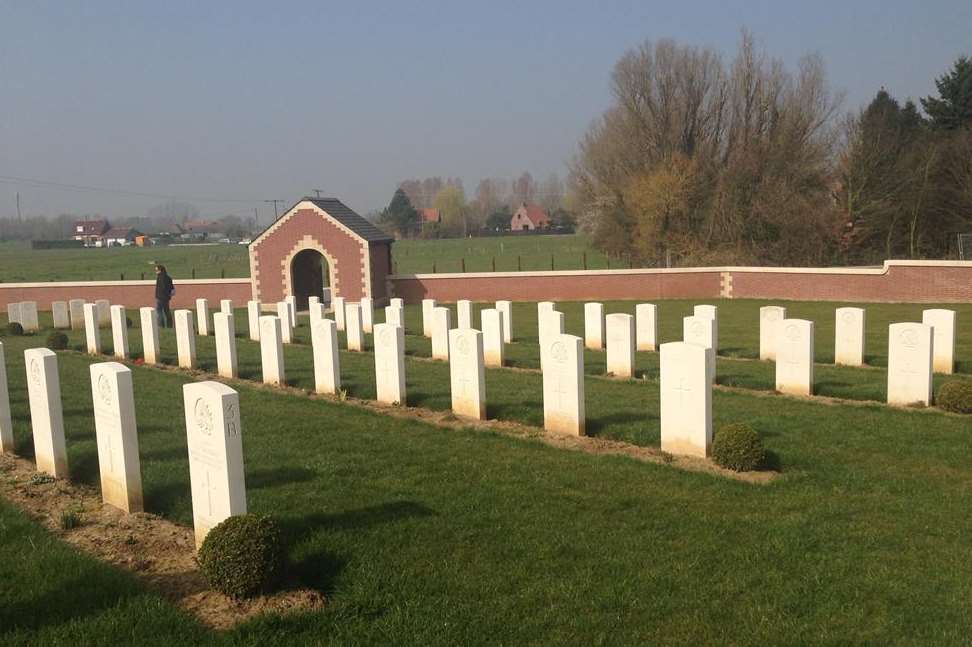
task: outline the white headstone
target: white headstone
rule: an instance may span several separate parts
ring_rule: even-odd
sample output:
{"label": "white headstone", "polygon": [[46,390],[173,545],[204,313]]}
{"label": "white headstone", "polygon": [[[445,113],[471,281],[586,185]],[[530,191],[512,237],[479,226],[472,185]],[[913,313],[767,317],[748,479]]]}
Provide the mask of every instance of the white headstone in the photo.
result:
{"label": "white headstone", "polygon": [[550,334],[544,342],[546,346],[540,355],[548,357],[542,372],[544,416],[544,428],[551,432],[574,435],[585,435],[586,422],[585,403],[583,339],[576,336],[561,334]]}
{"label": "white headstone", "polygon": [[512,303],[507,300],[501,300],[496,302],[496,309],[500,312],[503,319],[503,323],[504,343],[511,343],[513,338],[512,331]]}
{"label": "white headstone", "polygon": [[481,332],[470,328],[459,328],[449,332],[450,350],[450,375],[452,408],[455,414],[485,420],[485,373],[483,361],[483,340]]}
{"label": "white headstone", "polygon": [[712,377],[710,373],[714,349],[687,342],[672,342],[660,345],[660,406],[661,450],[671,454],[705,457],[709,455],[713,437],[712,428]]}
{"label": "white headstone", "polygon": [[545,312],[550,312],[555,311],[556,307],[556,303],[549,301],[542,301],[537,303],[537,312],[538,330],[541,325],[540,323],[542,320]]}
{"label": "white headstone", "polygon": [[160,353],[158,325],[158,320],[156,311],[152,306],[140,307],[140,323],[142,339],[143,355],[144,362],[148,364],[158,364]]}
{"label": "white headstone", "polygon": [[400,309],[404,309],[404,300],[401,298],[391,298],[389,301],[389,305]]}
{"label": "white headstone", "polygon": [[56,478],[68,478],[68,471],[61,398],[56,353],[46,348],[35,348],[24,351],[27,376],[28,395],[37,469]]}
{"label": "white headstone", "polygon": [[21,302],[12,302],[7,304],[7,309],[8,323],[21,323]]}
{"label": "white headstone", "polygon": [[718,306],[702,304],[704,305],[696,305],[694,308],[693,315],[710,319],[713,323],[713,343],[712,347],[715,355],[718,355]]}
{"label": "white headstone", "polygon": [[866,319],[865,309],[852,307],[837,308],[835,315],[835,365],[863,366],[864,362]]}
{"label": "white headstone", "polygon": [[473,323],[472,303],[468,300],[459,300],[457,303],[457,327],[461,329],[472,329]]}
{"label": "white headstone", "polygon": [[812,321],[797,319],[784,319],[780,325],[776,348],[776,390],[782,393],[807,396],[813,395],[814,375],[814,325]]}
{"label": "white headstone", "polygon": [[779,306],[764,306],[759,309],[759,358],[762,360],[775,360],[780,324],[786,317],[786,308]]}
{"label": "white headstone", "polygon": [[423,336],[431,339],[432,333],[432,317],[433,311],[436,306],[436,302],[435,299],[422,299]]}
{"label": "white headstone", "polygon": [[360,304],[356,303],[348,303],[345,307],[346,342],[348,351],[363,351],[363,332],[362,328]]}
{"label": "white headstone", "polygon": [[957,312],[953,310],[947,309],[927,309],[923,311],[922,322],[933,327],[933,372],[951,375],[954,371],[955,336]]}
{"label": "white headstone", "polygon": [[127,513],[141,512],[143,508],[143,498],[132,377],[131,370],[124,365],[116,362],[94,363],[89,366],[98,453],[98,460],[103,501]]}
{"label": "white headstone", "polygon": [[712,349],[713,353],[708,356],[711,364],[709,373],[713,380],[715,379],[715,342],[716,334],[715,323],[711,318],[694,316],[683,317],[683,341]]}
{"label": "white headstone", "polygon": [[332,307],[334,318],[338,331],[344,331],[345,327],[345,305],[343,297],[334,297],[332,300]]}
{"label": "white headstone", "polygon": [[211,529],[230,516],[246,514],[247,509],[238,393],[222,383],[208,381],[183,385],[183,392],[190,474],[195,542],[198,549]]}
{"label": "white headstone", "polygon": [[404,310],[399,306],[393,305],[385,306],[385,323],[391,324],[400,327],[404,329]]}
{"label": "white headstone", "polygon": [[432,318],[431,342],[432,348],[432,359],[449,361],[449,332],[451,328],[451,311],[445,307],[437,307],[433,309]]}
{"label": "white headstone", "polygon": [[179,309],[174,312],[178,361],[178,367],[192,369],[196,367],[196,342],[193,317],[193,312],[187,309]]}
{"label": "white headstone", "polygon": [[127,322],[127,315],[124,306],[116,305],[110,306],[113,347],[113,356],[119,359],[127,359],[129,352]]}
{"label": "white headstone", "polygon": [[636,324],[636,346],[638,351],[645,351],[654,352],[658,350],[657,305],[648,303],[636,304],[635,314]]}
{"label": "white headstone", "polygon": [[37,303],[33,301],[25,301],[20,303],[20,322],[25,332],[35,332],[39,330],[39,321],[37,307]]}
{"label": "white headstone", "polygon": [[[289,344],[293,342],[293,327],[290,318],[290,305],[285,301],[277,303],[277,318],[280,324],[280,335],[282,343]],[[263,329],[261,324],[261,338],[262,340]]]}
{"label": "white headstone", "polygon": [[597,302],[585,303],[584,309],[585,319],[585,348],[593,350],[601,350],[605,348],[605,321],[604,304]]}
{"label": "white headstone", "polygon": [[370,297],[365,297],[360,300],[361,318],[362,329],[365,334],[373,334],[374,318],[374,310],[373,299]]}
{"label": "white headstone", "polygon": [[311,331],[312,337],[312,347],[314,366],[316,393],[335,394],[341,389],[340,370],[340,358],[336,325],[334,321],[324,318],[320,318],[314,323]]}
{"label": "white headstone", "polygon": [[54,301],[52,304],[52,312],[53,324],[55,329],[68,329],[71,327],[69,311],[67,302],[63,301]]}
{"label": "white headstone", "polygon": [[238,374],[237,352],[235,330],[235,318],[231,311],[227,313],[222,311],[214,315],[214,325],[217,359],[217,371],[220,376],[227,378],[236,378]]}
{"label": "white headstone", "polygon": [[292,329],[298,327],[297,306],[296,296],[291,295],[284,298],[284,300],[287,304],[289,309],[289,323]]}
{"label": "white headstone", "polygon": [[252,341],[259,341],[260,337],[259,329],[260,330],[259,320],[260,316],[260,302],[253,300],[247,302],[248,325],[249,339]]}
{"label": "white headstone", "polygon": [[377,400],[387,404],[405,404],[406,398],[405,369],[404,364],[404,328],[388,323],[375,325],[374,346]]}
{"label": "white headstone", "polygon": [[0,454],[12,453],[15,449],[9,398],[9,390],[6,370],[4,346],[0,341]]}
{"label": "white headstone", "polygon": [[930,405],[932,401],[932,384],[934,336],[933,327],[926,324],[906,322],[889,325],[888,379],[887,400],[889,404],[908,405],[919,404]]}
{"label": "white headstone", "polygon": [[284,324],[280,317],[268,316],[260,316],[260,341],[263,382],[267,384],[285,384],[285,369],[282,337]]}
{"label": "white headstone", "polygon": [[85,301],[82,299],[72,299],[68,302],[70,317],[70,321],[72,330],[84,330],[84,307]]}
{"label": "white headstone", "polygon": [[481,320],[483,340],[483,356],[486,367],[503,367],[505,359],[504,324],[502,313],[497,309],[483,309],[481,313]]}
{"label": "white headstone", "polygon": [[87,303],[83,305],[85,330],[86,348],[88,354],[97,355],[101,353],[101,340],[98,319],[97,305],[93,303]]}
{"label": "white headstone", "polygon": [[308,296],[308,311],[309,313],[313,312],[320,303],[320,296]]}
{"label": "white headstone", "polygon": [[221,299],[220,302],[220,312],[224,314],[228,314],[232,315],[234,310],[232,300],[228,299]]}
{"label": "white headstone", "polygon": [[635,324],[633,315],[621,313],[614,313],[606,316],[607,328],[607,346],[606,355],[607,373],[619,377],[630,378],[634,376],[635,356]]}
{"label": "white headstone", "polygon": [[550,309],[545,309],[540,315],[538,326],[539,330],[538,335],[540,346],[540,357],[541,371],[544,367],[545,356],[544,349],[551,347],[548,341],[555,336],[560,335],[565,333],[565,317],[564,313]]}
{"label": "white headstone", "polygon": [[208,300],[204,298],[196,298],[196,325],[197,333],[201,336],[208,336],[212,334],[210,310]]}
{"label": "white headstone", "polygon": [[95,301],[97,316],[97,324],[100,326],[110,326],[110,301],[105,299],[100,299]]}

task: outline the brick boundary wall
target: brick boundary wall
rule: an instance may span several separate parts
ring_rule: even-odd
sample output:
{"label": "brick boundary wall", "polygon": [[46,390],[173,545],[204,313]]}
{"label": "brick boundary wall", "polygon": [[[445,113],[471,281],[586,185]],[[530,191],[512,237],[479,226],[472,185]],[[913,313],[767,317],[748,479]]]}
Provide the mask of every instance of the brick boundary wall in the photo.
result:
{"label": "brick boundary wall", "polygon": [[[133,308],[155,305],[154,290],[155,280],[135,281],[108,281],[25,283],[0,283],[0,309],[6,310],[7,304],[22,301],[36,301],[40,311],[50,311],[52,302],[80,299],[90,302],[100,299],[107,299],[113,304]],[[236,307],[244,307],[253,296],[250,278],[231,279],[208,279],[174,280],[176,291],[171,304],[173,308],[194,308],[196,298],[207,298],[217,309],[220,299],[231,299]]]}
{"label": "brick boundary wall", "polygon": [[846,268],[796,268],[730,267],[570,271],[426,274],[389,276],[390,293],[412,303],[427,297],[450,303],[460,299],[488,302],[503,298],[518,301],[561,300],[565,301],[684,298],[746,298],[814,301],[950,303],[972,302],[972,261],[886,261],[882,267]]}

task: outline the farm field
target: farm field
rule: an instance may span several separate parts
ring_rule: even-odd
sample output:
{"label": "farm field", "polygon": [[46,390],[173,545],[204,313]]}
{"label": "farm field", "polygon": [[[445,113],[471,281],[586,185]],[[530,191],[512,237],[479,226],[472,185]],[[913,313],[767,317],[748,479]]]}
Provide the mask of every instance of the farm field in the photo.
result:
{"label": "farm field", "polygon": [[[2,601],[0,642],[54,644],[83,637],[83,642],[273,644],[406,642],[428,644],[522,644],[902,642],[961,643],[969,631],[967,600],[972,592],[972,548],[965,539],[972,530],[962,493],[972,485],[968,417],[865,403],[831,403],[772,395],[772,363],[755,361],[757,302],[720,301],[720,338],[726,356],[719,361],[720,384],[745,368],[752,383],[713,392],[715,425],[745,421],[759,429],[782,477],[761,486],[620,457],[569,451],[483,429],[455,430],[251,383],[260,377],[259,344],[238,338],[240,379],[230,382],[240,393],[249,509],[275,515],[285,527],[300,584],[325,591],[329,605],[320,613],[253,621],[223,635],[208,631],[130,575],[79,554],[10,506],[0,504]],[[185,433],[181,412],[181,385],[200,376],[133,365],[146,509],[182,524],[191,524]],[[659,444],[657,356],[639,352],[640,380],[587,379],[589,434],[651,447]],[[72,479],[97,486],[97,460],[87,366],[97,358],[59,352],[65,416]],[[914,319],[924,305],[868,305],[868,361],[879,368],[843,369],[828,379],[841,397],[874,400],[883,390],[887,320]],[[426,360],[419,306],[406,307],[408,406],[436,410],[449,408],[448,366]],[[539,372],[491,368],[487,373],[488,417],[539,426],[542,418]],[[22,349],[41,344],[44,337],[5,337],[5,346],[18,454],[31,456]],[[514,304],[515,343],[507,347],[514,366],[536,367],[536,304]],[[373,355],[341,352],[343,382],[351,398],[374,398]],[[285,347],[288,382],[305,390],[314,384],[306,318],[296,344]],[[834,304],[788,303],[790,315],[817,319],[817,359],[828,362]],[[661,341],[673,341],[693,301],[660,301]],[[962,370],[972,373],[972,340],[961,326],[957,354]],[[200,337],[197,351],[203,371],[216,370],[213,338]],[[581,304],[563,303],[569,333],[582,329]],[[162,330],[163,361],[175,364],[175,335]],[[603,372],[603,352],[586,352],[588,373]],[[633,311],[633,302],[606,303],[606,312]],[[134,354],[140,353],[140,332],[134,327],[128,337]],[[237,328],[245,331],[245,311],[237,310]],[[959,322],[971,317],[970,306],[959,307]],[[82,335],[72,331],[71,345],[80,348]],[[110,332],[101,336],[110,352]]]}
{"label": "farm field", "polygon": [[[21,282],[104,280],[139,279],[143,272],[147,279],[153,276],[150,264],[157,261],[166,265],[170,274],[177,279],[198,278],[236,278],[249,276],[249,264],[246,245],[208,245],[110,248],[106,249],[32,250],[24,245],[3,242],[0,246],[0,282]],[[434,263],[436,272],[459,272],[464,261],[466,271],[491,271],[495,260],[496,271],[535,270],[550,270],[552,255],[555,269],[582,269],[585,259],[590,270],[609,267],[609,259],[592,247],[586,235],[517,236],[485,238],[398,241],[392,247],[396,271],[402,273],[432,272]]]}

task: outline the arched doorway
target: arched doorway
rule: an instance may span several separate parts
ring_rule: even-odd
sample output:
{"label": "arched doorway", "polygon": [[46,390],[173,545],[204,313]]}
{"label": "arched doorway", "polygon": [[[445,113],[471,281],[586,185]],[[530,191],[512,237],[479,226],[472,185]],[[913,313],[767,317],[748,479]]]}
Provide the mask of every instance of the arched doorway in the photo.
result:
{"label": "arched doorway", "polygon": [[313,296],[321,297],[322,303],[326,301],[323,296],[325,288],[330,286],[328,263],[321,253],[313,249],[304,249],[295,255],[291,264],[291,279],[292,293],[295,298],[298,310],[306,310],[308,306],[308,297]]}

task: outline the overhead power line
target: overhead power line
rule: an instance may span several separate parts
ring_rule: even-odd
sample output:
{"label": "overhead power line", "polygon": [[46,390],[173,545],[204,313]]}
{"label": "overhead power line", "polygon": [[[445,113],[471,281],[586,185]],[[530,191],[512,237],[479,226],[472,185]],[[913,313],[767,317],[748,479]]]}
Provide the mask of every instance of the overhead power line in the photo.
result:
{"label": "overhead power line", "polygon": [[250,204],[263,202],[259,199],[219,198],[211,198],[189,197],[166,194],[160,194],[126,190],[57,182],[33,178],[28,178],[13,176],[0,175],[0,183],[19,184],[73,191],[110,194],[134,197],[142,197],[166,200],[177,200],[189,202],[228,203]]}

